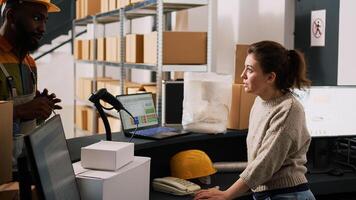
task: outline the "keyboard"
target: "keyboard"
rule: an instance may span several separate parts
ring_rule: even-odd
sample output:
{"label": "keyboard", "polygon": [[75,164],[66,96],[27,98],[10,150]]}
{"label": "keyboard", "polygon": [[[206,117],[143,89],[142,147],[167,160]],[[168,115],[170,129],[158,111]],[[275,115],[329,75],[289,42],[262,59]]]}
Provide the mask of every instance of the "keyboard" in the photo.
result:
{"label": "keyboard", "polygon": [[136,131],[136,133],[134,134],[138,135],[147,136],[151,136],[159,133],[168,132],[173,132],[177,130],[175,128],[165,127],[153,127],[155,128],[150,128]]}

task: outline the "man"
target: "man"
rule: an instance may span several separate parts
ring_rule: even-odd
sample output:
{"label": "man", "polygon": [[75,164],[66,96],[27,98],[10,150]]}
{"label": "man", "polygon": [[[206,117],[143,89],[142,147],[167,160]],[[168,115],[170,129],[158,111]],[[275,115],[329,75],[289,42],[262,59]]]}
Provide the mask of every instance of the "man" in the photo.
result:
{"label": "man", "polygon": [[0,0],[0,5],[2,5],[2,24],[0,30],[0,100],[13,100],[14,104],[14,129],[13,133],[14,139],[14,159],[22,152],[22,136],[32,130],[36,127],[36,121],[42,121],[48,118],[54,109],[61,109],[61,106],[55,105],[61,101],[53,94],[49,95],[46,88],[41,94],[37,89],[36,65],[29,53],[35,51],[39,46],[39,42],[44,33],[48,15],[48,12],[59,12],[60,9],[48,0]]}

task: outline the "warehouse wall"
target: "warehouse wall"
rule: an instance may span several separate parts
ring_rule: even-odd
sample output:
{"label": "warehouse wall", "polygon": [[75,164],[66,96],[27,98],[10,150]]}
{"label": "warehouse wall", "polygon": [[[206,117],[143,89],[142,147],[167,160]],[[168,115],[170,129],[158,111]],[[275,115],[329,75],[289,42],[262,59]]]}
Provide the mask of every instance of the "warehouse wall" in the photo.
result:
{"label": "warehouse wall", "polygon": [[[234,52],[235,44],[248,44],[262,40],[273,40],[281,43],[285,45],[289,48],[293,48],[294,14],[294,0],[276,0],[272,1],[268,0],[243,0],[239,1],[233,0],[219,0],[217,3],[216,24],[214,24],[214,47],[216,47],[214,57],[216,66],[213,66],[212,70],[221,73],[234,74]],[[203,9],[207,10],[207,8],[200,8],[189,11],[189,30],[207,30],[207,20],[205,15],[200,13],[204,12]]]}
{"label": "warehouse wall", "polygon": [[356,67],[354,55],[355,48],[356,44],[356,30],[354,27],[354,21],[356,18],[356,14],[355,10],[356,6],[356,0],[340,0],[340,5],[339,28],[339,44],[338,49],[339,47],[338,56],[338,70],[337,85],[356,85],[356,77],[355,79],[356,71]]}

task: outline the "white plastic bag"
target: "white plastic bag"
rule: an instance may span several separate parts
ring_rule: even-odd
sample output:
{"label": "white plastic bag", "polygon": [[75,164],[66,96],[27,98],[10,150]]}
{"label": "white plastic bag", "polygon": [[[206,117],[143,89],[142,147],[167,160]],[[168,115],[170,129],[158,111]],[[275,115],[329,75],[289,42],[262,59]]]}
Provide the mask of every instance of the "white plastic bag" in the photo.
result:
{"label": "white plastic bag", "polygon": [[222,75],[214,73],[200,73],[186,72],[184,76],[184,89],[183,112],[182,123],[184,130],[195,132],[216,134],[226,132],[229,112],[231,103],[232,83],[232,75]]}

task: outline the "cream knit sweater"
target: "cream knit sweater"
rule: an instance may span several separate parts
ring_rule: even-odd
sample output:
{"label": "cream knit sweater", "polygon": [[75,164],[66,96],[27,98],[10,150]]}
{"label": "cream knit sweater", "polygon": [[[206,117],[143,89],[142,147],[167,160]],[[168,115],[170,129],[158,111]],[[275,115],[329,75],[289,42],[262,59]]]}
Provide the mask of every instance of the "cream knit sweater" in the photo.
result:
{"label": "cream knit sweater", "polygon": [[280,97],[271,100],[265,101],[258,97],[256,98],[250,114],[249,129],[247,139],[248,165],[246,169],[240,174],[240,178],[255,192],[282,188],[291,187],[307,182],[305,175],[307,168],[303,165],[307,162],[306,155],[311,139],[306,127],[305,114],[302,106],[295,98],[292,94],[288,93]]}

